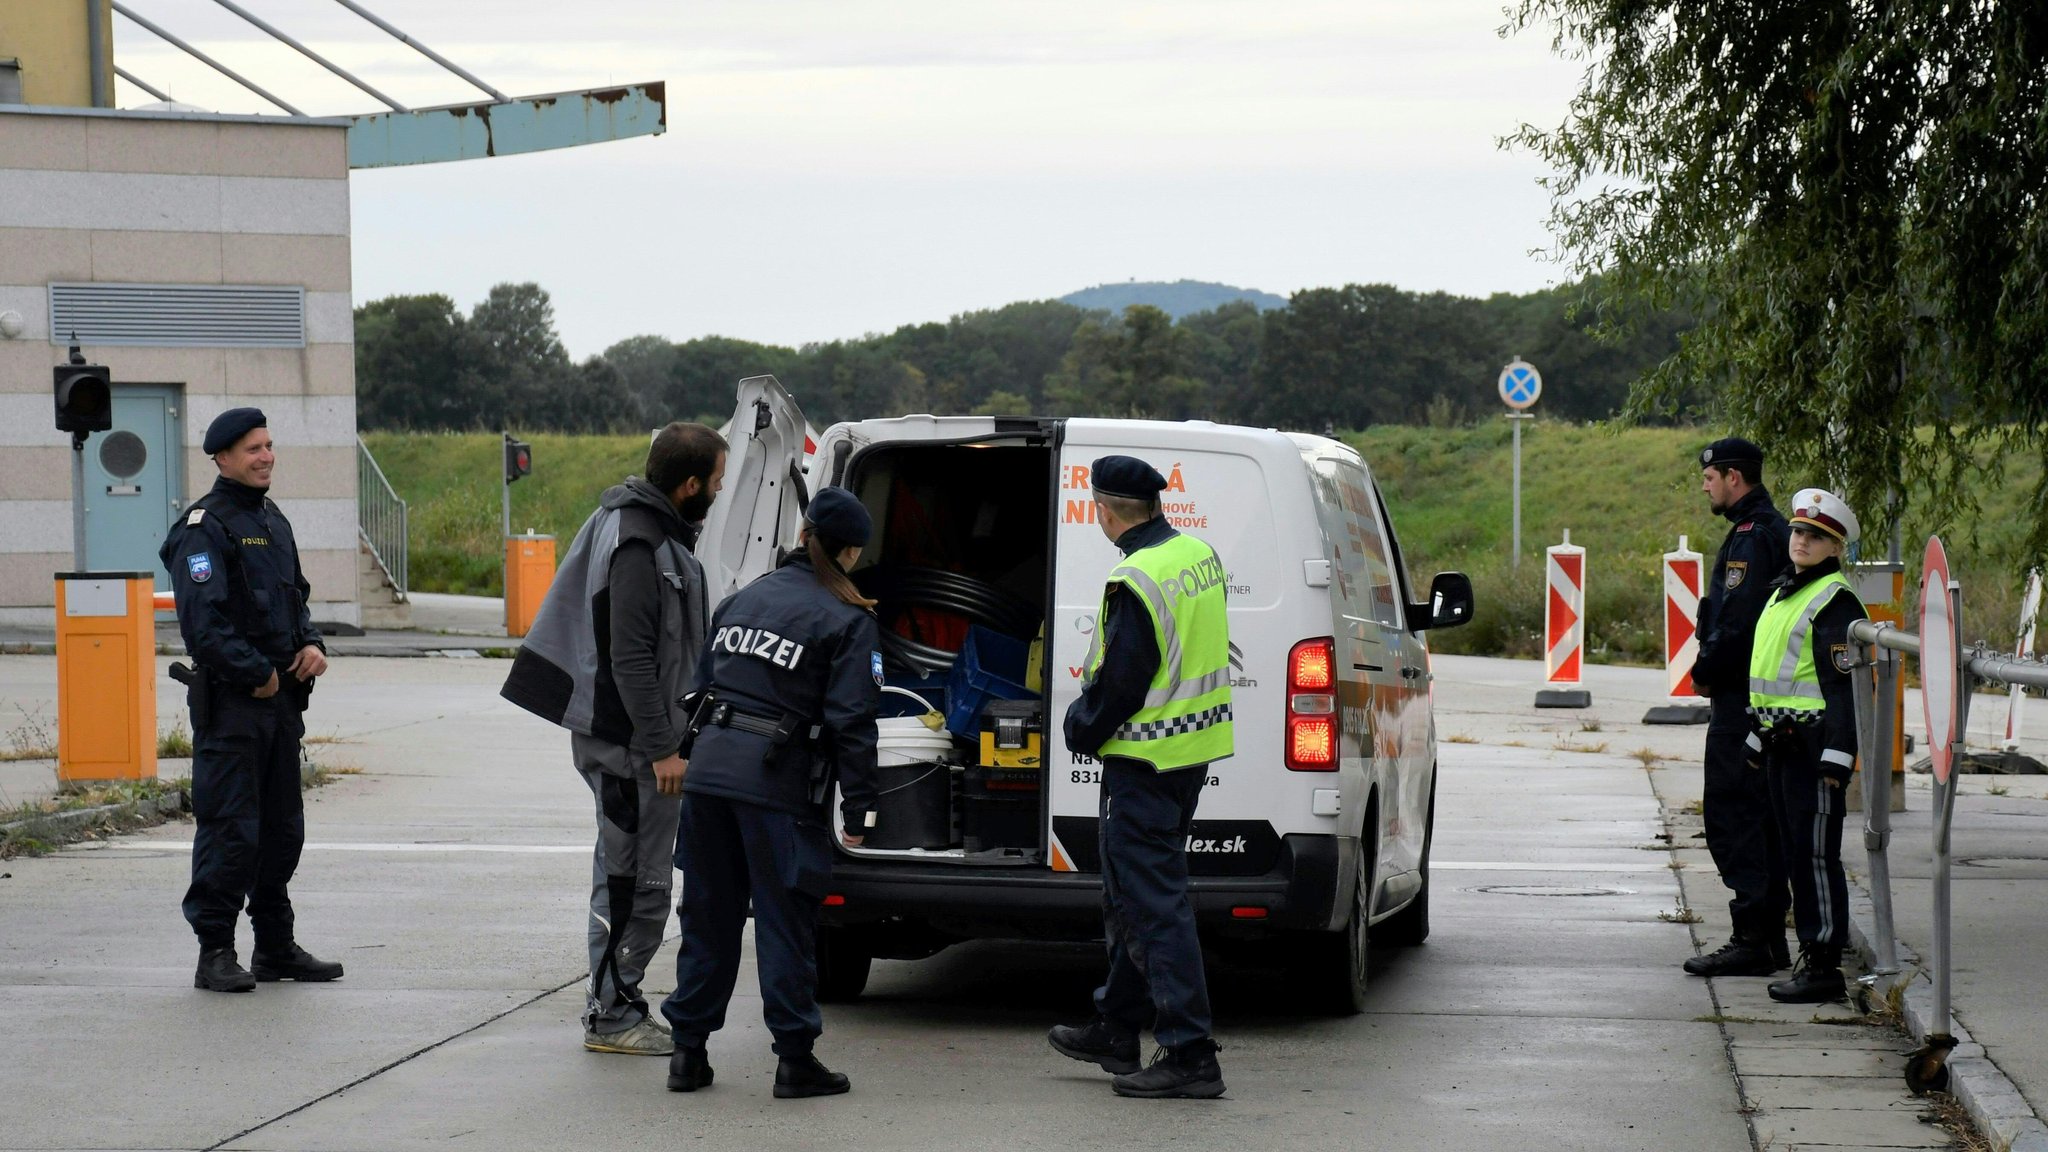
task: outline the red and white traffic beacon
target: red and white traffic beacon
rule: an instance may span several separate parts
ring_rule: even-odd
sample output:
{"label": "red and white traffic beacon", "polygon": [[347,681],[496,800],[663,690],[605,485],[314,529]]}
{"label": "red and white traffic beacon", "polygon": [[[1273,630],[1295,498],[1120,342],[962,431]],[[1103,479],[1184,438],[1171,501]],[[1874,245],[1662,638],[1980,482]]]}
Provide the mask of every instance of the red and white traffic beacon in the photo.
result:
{"label": "red and white traffic beacon", "polygon": [[1562,543],[1546,548],[1545,687],[1536,694],[1535,705],[1540,708],[1584,708],[1592,706],[1590,691],[1581,686],[1584,647],[1585,573],[1585,548],[1571,544],[1568,530],[1564,531]]}
{"label": "red and white traffic beacon", "polygon": [[1669,699],[1666,704],[1652,706],[1643,717],[1644,724],[1689,725],[1709,723],[1710,709],[1694,686],[1690,673],[1698,657],[1697,617],[1703,586],[1703,556],[1689,549],[1687,536],[1680,535],[1677,550],[1664,554],[1662,566],[1665,637],[1664,648]]}

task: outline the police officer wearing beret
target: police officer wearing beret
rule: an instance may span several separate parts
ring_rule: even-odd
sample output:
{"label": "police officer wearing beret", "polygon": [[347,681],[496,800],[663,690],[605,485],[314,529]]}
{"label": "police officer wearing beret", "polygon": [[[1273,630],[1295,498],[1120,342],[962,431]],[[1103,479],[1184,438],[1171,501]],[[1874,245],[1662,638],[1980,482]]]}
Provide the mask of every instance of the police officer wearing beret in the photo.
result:
{"label": "police officer wearing beret", "polygon": [[[1066,714],[1064,731],[1069,750],[1097,757],[1103,763],[1099,815],[1108,976],[1094,994],[1095,1018],[1083,1026],[1054,1026],[1047,1037],[1057,1051],[1115,1074],[1111,1087],[1119,1096],[1213,1098],[1225,1092],[1213,1038],[1205,973],[1188,888],[1186,844],[1209,763],[1233,754],[1224,568],[1211,546],[1172,528],[1158,502],[1167,481],[1152,466],[1129,456],[1096,459],[1091,470],[1097,522],[1124,555],[1109,576],[1081,694]],[[1161,1050],[1151,1066],[1139,1065],[1139,1034],[1150,1027]]]}
{"label": "police officer wearing beret", "polygon": [[[192,801],[196,825],[191,882],[182,907],[201,944],[194,987],[221,992],[251,992],[258,981],[324,982],[342,977],[342,964],[319,960],[297,945],[288,888],[305,842],[299,759],[303,719],[314,680],[327,669],[323,639],[308,615],[309,586],[301,568],[290,523],[268,496],[276,456],[265,415],[253,407],[227,410],[211,422],[202,446],[220,471],[214,486],[173,523],[159,555],[173,582],[178,624],[194,667],[188,686],[194,737]],[[250,969],[240,967],[235,950],[237,919],[246,902],[255,937]]]}
{"label": "police officer wearing beret", "polygon": [[849,1078],[826,1068],[812,1052],[823,1025],[816,1000],[816,917],[831,877],[834,853],[827,801],[835,775],[842,793],[842,839],[855,847],[875,825],[876,712],[882,678],[878,624],[848,574],[871,535],[871,517],[852,492],[828,486],[810,501],[798,551],[780,567],[719,604],[698,669],[675,860],[684,875],[676,989],[663,1005],[675,1046],[666,1087],[688,1093],[712,1084],[707,1038],[722,1027],[740,965],[742,937],[751,900],[764,1017],[779,1059],[773,1092],[778,1099],[831,1095],[849,1091]]}
{"label": "police officer wearing beret", "polygon": [[1705,739],[1703,813],[1707,843],[1723,882],[1731,891],[1732,937],[1720,950],[1685,960],[1684,971],[1699,976],[1768,976],[1790,963],[1783,922],[1791,899],[1765,774],[1749,768],[1743,745],[1749,731],[1747,683],[1753,633],[1777,577],[1789,568],[1789,527],[1762,482],[1764,454],[1753,442],[1732,436],[1712,442],[1699,455],[1703,489],[1713,511],[1733,524],[1721,545],[1699,607],[1697,630],[1699,646],[1692,677],[1697,690],[1710,698],[1710,721]]}

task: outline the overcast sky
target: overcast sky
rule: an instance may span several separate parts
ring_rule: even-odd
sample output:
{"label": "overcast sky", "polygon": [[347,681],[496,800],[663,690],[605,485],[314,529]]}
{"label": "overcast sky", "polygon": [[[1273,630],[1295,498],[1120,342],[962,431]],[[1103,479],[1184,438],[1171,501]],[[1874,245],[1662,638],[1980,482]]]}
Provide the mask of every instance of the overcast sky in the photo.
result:
{"label": "overcast sky", "polygon": [[[789,344],[849,337],[1118,280],[1208,279],[1279,293],[1362,281],[1475,295],[1555,284],[1560,268],[1529,253],[1547,245],[1539,164],[1494,143],[1524,120],[1554,126],[1577,82],[1577,67],[1550,56],[1545,34],[1501,39],[1498,0],[367,0],[364,5],[514,96],[664,79],[670,99],[666,135],[528,156],[358,172],[353,177],[355,298],[439,290],[468,309],[497,281],[536,280],[552,294],[564,342],[581,358],[631,334],[722,335]],[[382,106],[207,0],[125,0],[129,5],[313,114],[367,113]],[[238,0],[410,106],[447,104],[482,95],[329,0]],[[225,112],[272,111],[261,101],[117,15],[117,62],[183,102]],[[153,99],[122,81],[118,103],[133,107]]]}

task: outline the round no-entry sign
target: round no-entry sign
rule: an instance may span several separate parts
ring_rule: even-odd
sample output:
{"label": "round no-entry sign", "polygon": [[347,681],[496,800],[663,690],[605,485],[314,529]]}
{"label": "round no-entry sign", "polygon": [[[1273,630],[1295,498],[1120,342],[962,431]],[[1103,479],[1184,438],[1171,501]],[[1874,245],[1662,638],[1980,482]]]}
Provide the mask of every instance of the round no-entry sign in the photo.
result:
{"label": "round no-entry sign", "polygon": [[1920,591],[1920,661],[1924,717],[1934,777],[1946,787],[1950,779],[1956,728],[1959,641],[1949,595],[1950,572],[1944,546],[1937,535],[1927,542]]}

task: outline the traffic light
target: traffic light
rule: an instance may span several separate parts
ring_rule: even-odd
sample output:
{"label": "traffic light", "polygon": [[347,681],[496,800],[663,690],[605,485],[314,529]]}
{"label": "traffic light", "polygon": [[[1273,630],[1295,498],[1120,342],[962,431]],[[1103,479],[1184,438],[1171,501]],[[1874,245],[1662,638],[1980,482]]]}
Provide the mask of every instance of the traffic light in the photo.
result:
{"label": "traffic light", "polygon": [[56,430],[75,433],[82,440],[82,434],[111,430],[113,424],[111,407],[110,372],[105,366],[87,364],[76,345],[70,348],[69,363],[53,367]]}
{"label": "traffic light", "polygon": [[509,484],[518,479],[531,473],[532,469],[531,447],[527,442],[515,440],[507,432],[504,436],[504,471],[505,483]]}

